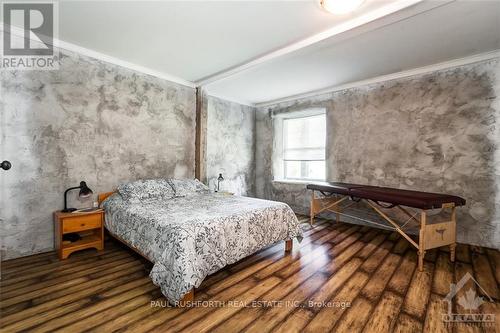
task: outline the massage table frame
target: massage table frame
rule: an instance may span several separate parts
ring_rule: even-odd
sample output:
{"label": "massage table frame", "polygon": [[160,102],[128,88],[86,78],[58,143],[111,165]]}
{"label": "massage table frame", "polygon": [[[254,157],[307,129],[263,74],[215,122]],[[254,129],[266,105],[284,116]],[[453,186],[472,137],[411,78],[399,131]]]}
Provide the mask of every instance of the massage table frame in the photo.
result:
{"label": "massage table frame", "polygon": [[[117,240],[124,245],[133,251],[152,264],[154,264],[148,257],[139,250],[133,247],[120,237],[116,235],[106,228],[106,229],[110,236]],[[189,292],[184,295],[182,299],[175,304],[181,307],[187,306],[194,301],[195,288],[192,288]],[[103,201],[116,192],[115,190],[111,192],[107,192],[98,194],[98,201],[99,207]],[[285,240],[285,253],[287,254],[291,252],[293,248],[293,240]]]}
{"label": "massage table frame", "polygon": [[[358,202],[363,201],[381,217],[391,225],[395,231],[405,238],[408,242],[416,248],[418,253],[418,267],[419,271],[423,271],[423,264],[426,251],[435,248],[446,246],[450,246],[450,261],[455,262],[456,236],[456,208],[455,203],[451,202],[442,204],[441,211],[450,210],[450,219],[430,224],[427,223],[427,209],[418,209],[418,214],[413,215],[406,209],[400,205],[391,206],[390,208],[397,208],[410,218],[402,226],[382,211],[379,207],[378,203],[370,199],[356,198],[360,201],[355,201],[343,208],[339,205],[351,197],[348,195],[336,194],[329,196],[322,191],[316,190],[312,190],[310,213],[310,224],[313,225],[315,216],[326,211],[332,212],[336,214],[336,221],[340,223],[340,216],[345,210]],[[418,224],[419,228],[419,236],[418,243],[413,240],[403,229],[410,220],[412,220]],[[323,197],[316,197],[315,193],[317,191],[324,195]],[[415,215],[420,215],[419,219]],[[379,223],[371,222],[375,224]]]}

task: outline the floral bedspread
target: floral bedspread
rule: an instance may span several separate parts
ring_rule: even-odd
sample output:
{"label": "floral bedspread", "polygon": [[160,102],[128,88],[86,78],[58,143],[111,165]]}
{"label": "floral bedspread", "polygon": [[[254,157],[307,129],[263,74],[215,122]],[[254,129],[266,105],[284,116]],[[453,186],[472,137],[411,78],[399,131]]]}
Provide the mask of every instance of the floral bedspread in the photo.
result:
{"label": "floral bedspread", "polygon": [[155,264],[150,274],[154,284],[158,285],[169,301],[175,303],[194,287],[199,287],[206,276],[215,272],[222,268],[277,242],[297,237],[301,240],[302,232],[295,214],[287,204],[272,201],[213,193],[199,193],[191,196],[168,198],[149,198],[133,201],[124,200],[120,194],[116,193],[108,198],[103,204],[106,220],[105,225],[107,229],[124,240],[131,246],[141,251]]}

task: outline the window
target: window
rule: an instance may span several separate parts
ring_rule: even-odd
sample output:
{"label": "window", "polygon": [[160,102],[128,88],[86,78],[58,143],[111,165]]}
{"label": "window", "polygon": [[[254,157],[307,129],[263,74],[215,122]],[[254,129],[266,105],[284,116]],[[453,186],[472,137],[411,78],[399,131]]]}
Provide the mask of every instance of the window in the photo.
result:
{"label": "window", "polygon": [[325,180],[325,153],[326,131],[326,124],[325,113],[311,116],[283,119],[283,175],[285,179],[296,180]]}

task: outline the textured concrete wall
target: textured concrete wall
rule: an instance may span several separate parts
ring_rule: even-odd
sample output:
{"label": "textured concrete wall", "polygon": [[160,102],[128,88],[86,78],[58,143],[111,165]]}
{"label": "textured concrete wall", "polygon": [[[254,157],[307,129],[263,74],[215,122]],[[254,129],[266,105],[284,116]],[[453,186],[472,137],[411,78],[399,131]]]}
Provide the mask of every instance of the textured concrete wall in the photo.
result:
{"label": "textured concrete wall", "polygon": [[257,147],[256,151],[257,171],[257,196],[287,202],[298,211],[309,211],[309,195],[302,184],[273,183],[272,164],[271,160],[273,136],[271,114],[299,110],[311,107],[325,107],[327,111],[327,179],[333,180],[455,194],[467,198],[467,206],[458,210],[458,238],[460,242],[500,248],[500,99],[500,61],[497,59],[414,77],[356,88],[274,106],[257,112]]}
{"label": "textured concrete wall", "polygon": [[[195,90],[72,53],[64,53],[59,71],[27,71],[11,72],[1,71],[1,158],[10,160],[13,165],[12,170],[0,173],[1,185],[0,228],[3,260],[53,249],[53,230],[52,211],[62,208],[64,188],[78,185],[80,180],[85,180],[95,193],[112,190],[121,182],[140,178],[166,176],[185,177],[194,177],[195,111]],[[76,201],[74,192],[70,206],[90,206],[92,201],[82,202]]]}
{"label": "textured concrete wall", "polygon": [[234,103],[210,96],[208,97],[207,112],[207,149],[206,162],[207,178],[209,186],[212,190],[216,187],[218,174],[222,173],[225,179],[221,184],[221,190],[229,191],[238,195],[255,196],[255,161],[254,157],[255,145],[255,108]]}

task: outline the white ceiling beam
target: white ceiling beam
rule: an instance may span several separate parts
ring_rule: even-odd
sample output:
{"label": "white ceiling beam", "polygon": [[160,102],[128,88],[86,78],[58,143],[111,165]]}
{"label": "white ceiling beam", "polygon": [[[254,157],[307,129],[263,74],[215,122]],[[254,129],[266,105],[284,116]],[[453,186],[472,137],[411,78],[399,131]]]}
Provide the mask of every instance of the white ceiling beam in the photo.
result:
{"label": "white ceiling beam", "polygon": [[[196,81],[194,82],[198,86],[205,86],[209,84],[237,74],[250,68],[271,60],[301,49],[356,28],[417,4],[424,0],[400,0],[392,2],[380,8],[359,16],[353,18],[317,34],[263,55],[244,63],[219,72]],[[443,5],[436,2],[433,7]]]}

